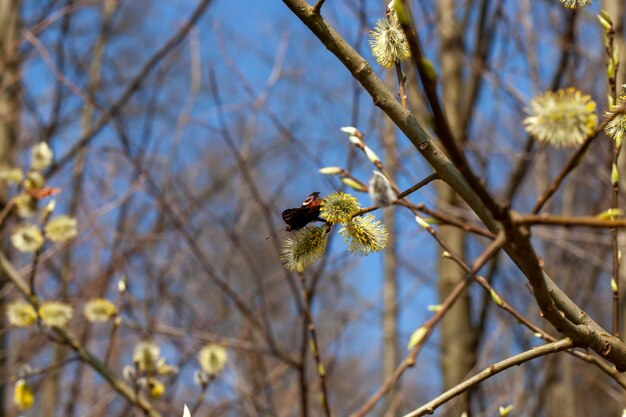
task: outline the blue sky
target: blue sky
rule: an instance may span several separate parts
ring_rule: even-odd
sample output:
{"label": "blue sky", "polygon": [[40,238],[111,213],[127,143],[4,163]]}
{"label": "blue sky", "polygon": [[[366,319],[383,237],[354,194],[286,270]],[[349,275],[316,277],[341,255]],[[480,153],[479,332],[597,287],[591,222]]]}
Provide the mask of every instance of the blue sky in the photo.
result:
{"label": "blue sky", "polygon": [[[150,140],[149,150],[172,157],[172,170],[183,172],[198,154],[215,152],[214,164],[229,157],[215,131],[219,127],[215,105],[208,87],[208,71],[214,70],[231,132],[239,145],[236,127],[249,123],[259,132],[250,146],[255,150],[280,134],[264,111],[253,111],[242,78],[250,86],[255,96],[265,92],[265,104],[291,132],[306,150],[293,146],[286,147],[261,164],[258,174],[266,195],[276,195],[284,208],[296,206],[313,190],[328,194],[339,187],[339,183],[316,172],[323,166],[345,166],[350,145],[338,128],[353,124],[365,133],[367,142],[379,155],[383,154],[376,132],[384,118],[367,95],[360,91],[348,72],[280,1],[236,1],[216,0],[192,34],[191,39],[197,42],[202,63],[202,88],[191,113],[195,122],[186,127],[177,140],[172,123],[184,105],[189,87],[189,76],[174,76],[189,71],[189,39],[177,52],[182,63],[163,63],[155,73],[165,79],[159,91],[141,91],[128,107],[140,112],[152,98],[161,95],[169,100],[163,120],[155,125],[152,135],[162,140]],[[115,39],[110,47],[106,79],[122,81],[100,97],[106,103],[112,101],[142,64],[189,15],[192,7],[186,0],[147,4],[145,9],[136,9],[137,20],[128,20],[131,36]],[[425,306],[437,303],[432,285],[435,281],[436,247],[431,237],[417,226],[409,214],[398,212],[399,249],[407,260],[414,263],[416,274],[403,271],[400,277],[400,345],[403,352],[410,333],[430,315]],[[342,350],[368,358],[379,353],[382,255],[374,255],[364,258],[348,257],[345,246],[337,236],[333,242],[332,259],[347,263],[349,274],[341,277],[361,298],[374,306],[344,335]],[[492,85],[488,84],[480,102],[481,118],[474,131],[476,135],[484,134],[482,123],[493,122],[496,130],[512,140],[495,144],[500,147],[487,165],[488,180],[495,190],[504,184],[502,171],[511,167],[506,150],[521,148],[525,135],[520,126],[503,123],[507,117],[521,119],[516,103]],[[367,27],[360,28],[344,2],[327,1],[323,14],[352,45],[359,43],[361,52],[382,77],[383,71],[370,57],[367,45]],[[43,102],[40,111],[45,121],[49,112],[49,86],[55,81],[52,72],[40,59],[33,59],[27,67],[26,77],[30,94]],[[526,74],[516,74],[514,69],[525,64],[511,43],[501,42],[494,48],[510,58],[503,66],[512,70],[503,75],[504,80],[525,97],[530,97],[546,85],[534,86]],[[404,169],[399,180],[401,188],[410,186],[432,172],[400,133],[398,138]],[[420,380],[426,372],[432,393],[439,390],[435,338],[421,354],[418,367]],[[88,30],[91,24],[97,24],[96,13],[88,8],[77,13],[76,18],[85,28],[83,42],[90,45],[96,32]],[[358,154],[353,174],[366,183],[373,168],[362,154]],[[94,143],[101,150],[93,156],[94,160],[109,151],[113,131],[109,125]],[[65,141],[55,141],[52,146],[61,155],[77,132],[77,126],[62,130]],[[371,26],[383,13],[382,2],[368,2],[367,23]],[[265,87],[283,47],[281,78],[269,90]],[[420,26],[427,52],[432,54],[436,47],[431,37],[432,25]],[[432,185],[412,196],[412,201],[433,203],[434,195]],[[72,96],[64,104],[63,112],[80,111],[82,101]],[[119,192],[129,186],[126,177],[111,179],[111,188]],[[84,85],[84,73],[77,71],[64,74],[77,85]],[[50,29],[41,39],[48,45],[52,45],[58,32]],[[141,137],[142,125],[127,126],[134,138]],[[363,206],[371,205],[368,196],[360,193],[357,197]],[[552,39],[544,39],[546,51],[540,54],[549,57]],[[209,216],[222,216],[220,209],[211,206]],[[276,210],[274,223],[281,228],[280,210]],[[598,31],[584,33],[591,41],[597,38]],[[475,256],[480,249],[472,244],[469,251]],[[114,222],[116,213],[112,213],[103,221]],[[355,93],[359,111],[353,116]],[[107,175],[94,166],[95,175]]]}

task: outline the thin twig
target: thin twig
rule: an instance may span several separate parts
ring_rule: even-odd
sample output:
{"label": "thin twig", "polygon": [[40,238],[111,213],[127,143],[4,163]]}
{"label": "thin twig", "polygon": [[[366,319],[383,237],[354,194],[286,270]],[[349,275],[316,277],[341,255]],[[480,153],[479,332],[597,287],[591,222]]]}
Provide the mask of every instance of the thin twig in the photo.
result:
{"label": "thin twig", "polygon": [[406,83],[406,76],[402,70],[401,63],[397,62],[395,64],[396,74],[398,81],[398,95],[402,106],[405,110],[407,107],[407,99],[405,83]]}
{"label": "thin twig", "polygon": [[[430,175],[423,180],[410,187],[410,188],[402,192],[397,195],[397,199],[395,203],[398,203],[403,199],[412,193],[418,190],[424,186],[428,184],[434,180],[439,179],[439,175],[436,173]],[[371,212],[380,208],[382,208],[378,206],[372,206],[363,208],[354,216],[359,216]],[[342,170],[342,174],[343,173],[348,171]]]}
{"label": "thin twig", "polygon": [[464,279],[457,284],[442,303],[434,315],[420,326],[419,329],[424,329],[424,334],[418,343],[412,347],[411,351],[407,356],[375,394],[371,396],[361,408],[349,417],[363,417],[372,410],[377,403],[397,382],[406,370],[414,365],[418,354],[437,324],[449,310],[454,303],[463,293],[471,283],[475,277],[477,273],[488,260],[500,250],[506,241],[504,234],[500,234],[481,254],[470,268],[466,263],[450,250],[449,246],[443,242],[436,232],[432,227],[428,226],[426,229],[431,233],[442,247],[449,253],[449,257],[463,268],[467,273]]}
{"label": "thin twig", "polygon": [[63,368],[67,365],[80,359],[76,356],[70,356],[46,367],[40,368],[35,369],[27,373],[24,377],[27,378],[31,378],[37,376],[43,375],[50,372],[58,370]]}
{"label": "thin twig", "polygon": [[332,417],[332,413],[330,409],[325,368],[321,358],[320,350],[320,346],[318,341],[317,334],[312,314],[309,299],[309,290],[306,284],[305,276],[303,273],[299,273],[302,286],[304,305],[304,312],[310,336],[310,345],[313,357],[316,365],[320,383],[321,397],[320,398],[326,417]]}
{"label": "thin twig", "polygon": [[212,376],[206,383],[202,385],[201,389],[195,402],[191,408],[191,414],[192,416],[197,415],[197,411],[204,401],[206,397],[206,392],[209,386],[213,380]]}
{"label": "thin twig", "polygon": [[109,366],[115,344],[116,338],[121,321],[121,316],[117,316],[112,318],[112,326],[108,344],[105,355],[104,360],[105,365]]}
{"label": "thin twig", "polygon": [[524,274],[532,288],[532,293],[546,320],[581,346],[590,348],[616,366],[618,370],[626,370],[626,346],[617,338],[609,334],[589,316],[580,316],[580,309],[552,280],[544,271],[533,246],[527,228],[514,226],[511,220],[509,211],[498,204],[494,206],[492,197],[485,197],[486,190],[481,185],[480,190],[475,188],[476,182],[463,171],[454,158],[450,159],[435,143],[417,121],[413,115],[402,107],[393,94],[388,91],[364,58],[357,53],[320,15],[312,14],[310,5],[304,0],[282,0],[287,6],[320,40],[323,44],[351,73],[374,100],[374,104],[387,114],[426,160],[472,209],[490,231],[495,232],[504,226],[507,232],[508,242],[504,249],[512,260]]}
{"label": "thin twig", "polygon": [[401,19],[400,23],[407,39],[411,51],[411,55],[422,85],[426,103],[429,105],[433,119],[435,131],[442,145],[449,155],[452,161],[470,186],[489,210],[494,217],[499,217],[502,210],[501,206],[486,189],[484,185],[474,172],[466,156],[458,145],[460,138],[455,138],[442,105],[439,98],[437,80],[432,75],[432,71],[429,67],[425,58],[418,34],[414,26],[409,0],[401,0],[404,10],[405,22]]}
{"label": "thin twig", "polygon": [[10,211],[15,205],[15,197],[13,197],[5,204],[3,208],[0,212],[0,225],[2,225],[7,216]]}
{"label": "thin twig", "polygon": [[479,227],[440,211],[433,210],[426,207],[424,203],[422,203],[415,205],[406,205],[432,217],[442,223],[459,228],[467,232],[479,235],[492,239],[496,238],[496,234],[491,232],[485,228]]}
{"label": "thin twig", "polygon": [[[611,230],[613,270],[611,279],[612,299],[612,328],[614,336],[619,337],[619,309],[620,257],[620,252],[618,238],[618,228],[614,226]],[[615,32],[612,25],[606,30],[605,43],[605,51],[608,59],[607,65],[612,67],[612,71],[607,70],[609,89],[612,103],[617,103],[617,83],[616,76],[619,70],[619,60],[614,59],[614,46]],[[612,187],[611,200],[611,209],[619,210],[619,194],[620,190],[619,183],[618,163],[622,145],[622,140],[613,137],[612,144],[611,185]]]}
{"label": "thin twig", "polygon": [[516,215],[512,218],[515,225],[542,225],[555,226],[572,227],[577,226],[581,227],[602,228],[606,229],[613,228],[622,228],[626,227],[626,219],[604,219],[592,216],[565,216],[541,214],[532,214],[528,215]]}
{"label": "thin twig", "polygon": [[[44,245],[43,244],[35,251],[31,265],[31,269],[29,278],[29,282],[32,296],[36,296],[35,282],[37,273],[38,266],[40,262],[41,255],[43,252]],[[46,209],[43,221],[42,227],[45,227],[49,220],[52,212]]]}
{"label": "thin twig", "polygon": [[125,105],[131,98],[135,92],[139,90],[145,80],[163,58],[184,39],[210,5],[212,0],[202,0],[197,6],[187,20],[171,38],[148,59],[124,91],[118,100],[116,100],[103,115],[93,123],[70,149],[70,150],[53,163],[44,175],[47,178],[59,170],[85,147]]}
{"label": "thin twig", "polygon": [[[64,328],[56,327],[52,327],[54,338],[52,339],[68,346],[77,354],[81,361],[87,364],[105,379],[110,386],[134,406],[140,409],[149,417],[161,417],[161,414],[147,401],[142,397],[136,393],[125,383],[120,379],[101,361],[89,351]],[[17,288],[35,307],[39,307],[39,300],[30,294],[30,289],[28,285],[5,255],[0,250],[0,268],[4,271],[5,275]]]}
{"label": "thin twig", "polygon": [[550,354],[560,352],[574,347],[573,341],[568,338],[536,347],[489,366],[479,373],[460,384],[457,385],[423,406],[405,415],[404,417],[417,417],[429,414],[433,414],[435,409],[485,380],[509,368],[520,365],[531,360]]}
{"label": "thin twig", "polygon": [[439,179],[440,179],[440,177],[438,173],[433,173],[417,183],[406,190],[398,194],[397,197],[398,199],[402,199],[406,197],[416,191],[433,181]]}
{"label": "thin twig", "polygon": [[318,14],[321,12],[321,9],[323,5],[325,2],[325,0],[318,0],[316,4],[314,5],[312,9],[313,13]]}

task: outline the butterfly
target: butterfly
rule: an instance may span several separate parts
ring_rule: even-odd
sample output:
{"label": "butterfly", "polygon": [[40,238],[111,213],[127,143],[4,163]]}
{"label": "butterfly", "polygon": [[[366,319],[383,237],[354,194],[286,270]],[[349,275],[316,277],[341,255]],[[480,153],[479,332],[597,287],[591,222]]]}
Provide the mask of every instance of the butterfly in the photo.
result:
{"label": "butterfly", "polygon": [[[288,226],[283,231],[290,231],[290,232],[299,230],[303,228],[309,223],[317,221],[325,221],[319,217],[322,199],[319,196],[320,192],[313,192],[307,197],[301,205],[301,207],[285,209],[282,213],[282,218]],[[268,239],[276,235],[283,230],[279,230],[265,238]]]}
{"label": "butterfly", "polygon": [[309,223],[317,221],[325,221],[319,217],[319,216],[322,199],[319,196],[320,192],[313,192],[306,198],[300,207],[287,209],[282,212],[282,217],[287,225],[286,231],[295,231],[304,228]]}

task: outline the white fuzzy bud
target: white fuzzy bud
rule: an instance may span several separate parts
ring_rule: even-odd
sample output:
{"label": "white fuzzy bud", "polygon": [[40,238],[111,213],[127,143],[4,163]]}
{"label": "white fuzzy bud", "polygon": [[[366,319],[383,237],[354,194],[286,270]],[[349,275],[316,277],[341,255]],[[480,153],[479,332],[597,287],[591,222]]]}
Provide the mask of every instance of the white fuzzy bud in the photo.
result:
{"label": "white fuzzy bud", "polygon": [[379,207],[385,207],[391,205],[396,199],[396,195],[392,188],[390,183],[384,175],[377,171],[373,171],[374,176],[370,179],[368,191],[373,204]]}
{"label": "white fuzzy bud", "polygon": [[137,374],[135,367],[130,365],[127,365],[123,367],[122,374],[125,380],[133,381],[136,378]]}

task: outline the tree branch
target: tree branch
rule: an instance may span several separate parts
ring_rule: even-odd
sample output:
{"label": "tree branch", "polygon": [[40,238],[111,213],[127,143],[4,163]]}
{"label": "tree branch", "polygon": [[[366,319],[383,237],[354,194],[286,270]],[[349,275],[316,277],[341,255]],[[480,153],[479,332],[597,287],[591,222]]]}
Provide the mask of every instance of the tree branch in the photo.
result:
{"label": "tree branch", "polygon": [[140,89],[144,81],[152,71],[165,56],[182,41],[204,13],[212,0],[202,0],[195,9],[192,14],[183,26],[160,48],[151,57],[143,66],[119,98],[110,106],[108,110],[97,119],[81,136],[78,140],[65,154],[52,164],[44,175],[45,179],[49,177],[60,169],[80,152],[106,125],[125,105],[130,99],[136,91]]}
{"label": "tree branch", "polygon": [[430,164],[445,182],[453,188],[492,232],[499,232],[499,227],[496,218],[501,221],[506,229],[507,243],[504,250],[527,278],[533,290],[533,294],[544,316],[557,330],[562,332],[576,343],[592,349],[611,362],[621,371],[626,370],[626,346],[595,323],[562,292],[543,271],[538,258],[530,242],[530,234],[526,227],[515,226],[508,211],[501,213],[495,212],[494,207],[485,202],[456,167],[454,163],[439,149],[410,112],[404,109],[391,92],[383,84],[366,61],[329,26],[321,16],[314,13],[306,1],[302,0],[282,0],[320,40],[329,51],[333,53],[360,83],[373,99],[375,105],[385,112],[403,132],[415,147]]}
{"label": "tree branch", "polygon": [[607,229],[612,228],[622,228],[626,227],[626,219],[604,219],[594,216],[567,216],[540,214],[531,214],[527,215],[515,215],[513,220],[516,225],[544,225],[570,227],[578,226],[582,227],[601,228]]}
{"label": "tree branch", "polygon": [[[58,327],[53,327],[54,332],[59,338],[61,342],[68,345],[78,356],[81,360],[89,365],[108,382],[111,387],[121,395],[130,403],[139,408],[149,417],[161,417],[161,414],[148,402],[114,374],[107,366],[84,347],[65,329]],[[8,278],[27,299],[36,307],[39,305],[38,299],[31,295],[29,286],[6,257],[0,250],[0,268]]]}
{"label": "tree branch", "polygon": [[533,359],[550,354],[573,348],[574,344],[572,340],[566,338],[562,340],[537,347],[506,359],[488,367],[479,373],[460,384],[459,384],[423,406],[405,415],[404,417],[417,417],[429,414],[433,414],[435,409],[455,397],[459,395],[492,376],[514,366],[518,366]]}

